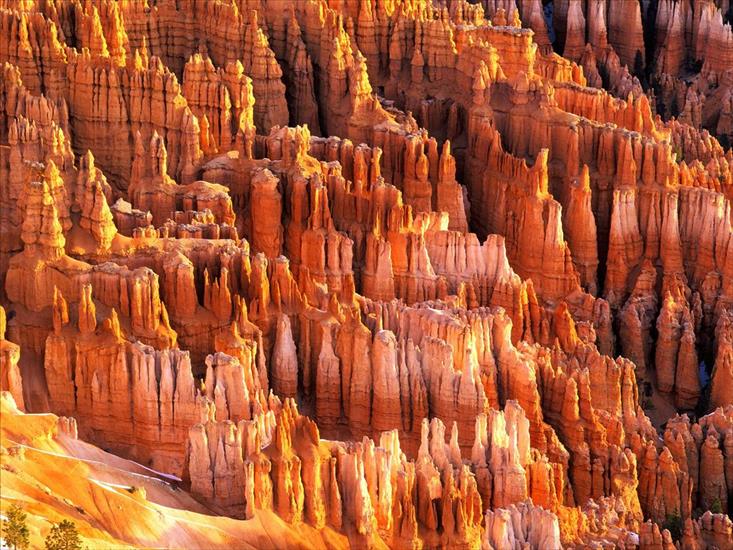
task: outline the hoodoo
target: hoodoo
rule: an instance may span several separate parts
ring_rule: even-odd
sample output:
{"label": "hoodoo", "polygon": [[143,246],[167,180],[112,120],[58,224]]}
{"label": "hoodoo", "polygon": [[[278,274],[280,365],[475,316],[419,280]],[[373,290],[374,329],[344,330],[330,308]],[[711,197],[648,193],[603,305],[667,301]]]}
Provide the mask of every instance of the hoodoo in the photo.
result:
{"label": "hoodoo", "polygon": [[68,519],[87,548],[349,548],[529,550],[594,549],[684,550],[733,549],[733,153],[733,3],[727,0],[205,0],[0,0],[0,537],[12,547],[12,522],[24,521],[31,549],[43,547],[54,526]]}

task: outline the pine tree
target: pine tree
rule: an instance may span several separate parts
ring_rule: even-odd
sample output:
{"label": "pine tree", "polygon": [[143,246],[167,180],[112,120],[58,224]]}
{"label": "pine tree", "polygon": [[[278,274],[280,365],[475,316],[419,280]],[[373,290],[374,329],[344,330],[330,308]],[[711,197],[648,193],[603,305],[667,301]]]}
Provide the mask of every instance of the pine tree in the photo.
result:
{"label": "pine tree", "polygon": [[2,537],[8,547],[14,550],[23,550],[29,547],[29,530],[26,523],[27,515],[20,506],[14,504],[7,510],[7,520],[3,522],[2,529]]}
{"label": "pine tree", "polygon": [[45,540],[46,550],[82,550],[81,540],[76,527],[74,523],[68,520],[63,520],[62,522],[54,526]]}

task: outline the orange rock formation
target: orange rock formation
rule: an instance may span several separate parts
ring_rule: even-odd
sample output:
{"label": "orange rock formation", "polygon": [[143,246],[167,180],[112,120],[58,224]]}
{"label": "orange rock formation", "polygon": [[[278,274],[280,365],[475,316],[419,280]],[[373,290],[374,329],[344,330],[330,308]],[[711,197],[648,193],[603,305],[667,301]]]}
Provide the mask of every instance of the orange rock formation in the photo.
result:
{"label": "orange rock formation", "polygon": [[[728,1],[483,0],[233,1],[0,0],[0,387],[3,413],[10,420],[0,453],[17,471],[23,422],[53,454],[47,465],[65,476],[57,458],[95,461],[83,471],[127,479],[120,469],[152,469],[184,490],[175,498],[147,480],[155,506],[170,506],[184,517],[204,511],[216,518],[218,540],[205,531],[206,520],[170,520],[181,536],[159,533],[146,512],[113,523],[98,504],[112,482],[90,477],[94,516],[83,528],[90,540],[151,546],[154,533],[173,547],[230,547],[242,533],[262,547],[517,548],[733,548],[733,304],[733,152],[733,38]],[[75,496],[53,482],[51,487],[73,503]]]}

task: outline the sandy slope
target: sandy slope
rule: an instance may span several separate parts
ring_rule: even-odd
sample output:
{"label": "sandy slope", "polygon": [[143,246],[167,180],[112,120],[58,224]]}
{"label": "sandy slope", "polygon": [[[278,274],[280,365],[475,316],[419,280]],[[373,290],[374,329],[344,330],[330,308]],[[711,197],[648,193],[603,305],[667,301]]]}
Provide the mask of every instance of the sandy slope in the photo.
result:
{"label": "sandy slope", "polygon": [[12,503],[17,502],[28,512],[33,548],[41,548],[52,523],[68,518],[75,522],[90,549],[115,548],[255,549],[274,548],[339,548],[347,546],[347,538],[331,531],[317,531],[305,525],[290,527],[272,513],[260,513],[253,520],[241,521],[215,515],[170,480],[136,463],[114,456],[86,443],[58,433],[56,416],[51,414],[23,414],[16,409],[9,394],[3,392],[0,398],[0,508],[3,514]]}

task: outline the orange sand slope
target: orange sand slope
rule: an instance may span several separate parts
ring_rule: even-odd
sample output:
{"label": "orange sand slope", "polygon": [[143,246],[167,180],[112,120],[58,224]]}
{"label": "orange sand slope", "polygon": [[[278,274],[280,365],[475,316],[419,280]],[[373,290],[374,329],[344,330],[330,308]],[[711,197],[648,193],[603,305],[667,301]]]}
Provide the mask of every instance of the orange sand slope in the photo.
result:
{"label": "orange sand slope", "polygon": [[51,414],[25,414],[19,411],[9,391],[0,394],[0,508],[4,514],[11,504],[17,503],[27,512],[32,548],[40,548],[53,523],[67,518],[75,522],[88,548],[184,548],[188,549],[339,548],[346,546],[346,538],[327,529],[318,531],[304,525],[294,528],[285,523],[272,512],[258,511],[254,519],[242,521],[214,515],[169,479],[134,462],[119,458],[74,437],[74,422]]}

